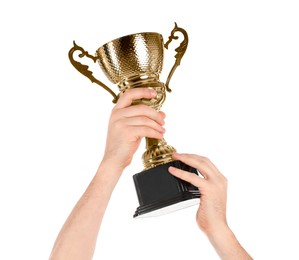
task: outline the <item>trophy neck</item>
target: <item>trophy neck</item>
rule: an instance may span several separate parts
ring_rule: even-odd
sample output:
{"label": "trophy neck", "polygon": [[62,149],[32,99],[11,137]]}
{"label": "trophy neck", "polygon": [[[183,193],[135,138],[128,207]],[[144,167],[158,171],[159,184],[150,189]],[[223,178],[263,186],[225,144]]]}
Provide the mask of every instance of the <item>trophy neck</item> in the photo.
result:
{"label": "trophy neck", "polygon": [[173,161],[172,154],[177,151],[176,150],[175,148],[170,145],[168,145],[164,139],[159,139],[161,140],[150,138],[146,138],[146,151],[143,153],[142,158],[144,167],[144,171],[157,166],[163,164]]}
{"label": "trophy neck", "polygon": [[122,91],[126,91],[127,89],[139,87],[147,87],[148,84],[151,84],[155,82],[160,82],[159,79],[159,75],[157,74],[139,74],[141,75],[137,75],[126,78],[122,81],[118,83],[119,90]]}
{"label": "trophy neck", "polygon": [[133,104],[144,104],[152,107],[157,110],[161,110],[160,109],[165,100],[166,96],[165,85],[159,79],[159,75],[157,74],[150,74],[148,75],[139,75],[130,77],[124,80],[118,84],[119,89],[122,93],[123,92],[127,91],[128,89],[139,88],[149,88],[153,89],[157,92],[157,96],[155,98],[149,99],[141,99],[133,101]]}

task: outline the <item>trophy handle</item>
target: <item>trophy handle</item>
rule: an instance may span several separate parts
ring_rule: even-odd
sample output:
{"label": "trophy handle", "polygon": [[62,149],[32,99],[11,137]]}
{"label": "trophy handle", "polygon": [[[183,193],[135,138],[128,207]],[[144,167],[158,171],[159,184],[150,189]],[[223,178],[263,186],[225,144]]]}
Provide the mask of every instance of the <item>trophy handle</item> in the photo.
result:
{"label": "trophy handle", "polygon": [[173,30],[172,30],[167,42],[164,45],[165,48],[168,49],[168,46],[172,40],[176,40],[180,38],[179,37],[174,35],[176,32],[179,32],[183,34],[184,38],[179,47],[174,50],[178,53],[175,56],[176,59],[174,64],[169,74],[165,85],[168,92],[169,92],[173,91],[169,88],[169,83],[172,76],[177,67],[180,65],[181,60],[185,53],[188,45],[188,35],[186,31],[182,28],[178,27],[176,23],[175,22],[175,26]]}
{"label": "trophy handle", "polygon": [[80,51],[79,58],[83,58],[85,56],[91,59],[92,59],[95,63],[98,58],[94,56],[91,55],[81,47],[76,44],[74,40],[73,42],[74,46],[71,48],[68,54],[71,64],[81,73],[88,78],[93,82],[96,83],[102,87],[112,95],[114,99],[113,98],[113,103],[116,103],[118,99],[118,96],[107,86],[103,83],[97,79],[92,75],[94,73],[89,70],[88,71],[89,66],[81,64],[80,62],[76,61],[73,57],[75,51]]}

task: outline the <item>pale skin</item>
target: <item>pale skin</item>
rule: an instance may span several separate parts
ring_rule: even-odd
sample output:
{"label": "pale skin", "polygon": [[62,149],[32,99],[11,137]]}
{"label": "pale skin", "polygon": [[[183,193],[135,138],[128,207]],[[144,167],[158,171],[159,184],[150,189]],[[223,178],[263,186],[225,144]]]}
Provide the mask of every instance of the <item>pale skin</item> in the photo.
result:
{"label": "pale skin", "polygon": [[[134,154],[137,150],[143,137],[148,137],[161,139],[165,133],[164,124],[165,114],[144,105],[137,105],[131,106],[133,100],[143,98],[152,98],[156,96],[156,92],[146,88],[128,90],[119,99],[112,111],[109,122],[105,150],[103,158],[94,177],[84,193],[73,209],[60,231],[54,244],[49,260],[85,260],[92,259],[94,252],[98,235],[104,214],[111,195],[124,169],[130,164]],[[175,153],[172,159],[179,160],[198,169],[201,177],[172,167],[168,171],[175,176],[191,183],[199,188],[201,193],[200,205],[196,217],[199,228],[205,233],[221,259],[252,259],[238,241],[234,234],[227,224],[226,213],[227,180],[209,159],[198,155]]]}

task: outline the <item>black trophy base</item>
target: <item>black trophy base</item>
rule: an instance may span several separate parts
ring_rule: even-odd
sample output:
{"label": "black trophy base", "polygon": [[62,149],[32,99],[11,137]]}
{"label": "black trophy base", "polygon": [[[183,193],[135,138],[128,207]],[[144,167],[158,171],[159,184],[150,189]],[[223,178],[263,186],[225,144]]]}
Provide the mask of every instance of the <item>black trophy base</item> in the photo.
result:
{"label": "black trophy base", "polygon": [[191,206],[199,203],[200,193],[198,188],[187,182],[175,177],[168,172],[168,168],[171,166],[190,172],[190,174],[198,174],[196,169],[187,165],[180,161],[173,161],[141,172],[134,175],[133,178],[140,206],[137,209],[133,217],[145,217],[158,216]]}

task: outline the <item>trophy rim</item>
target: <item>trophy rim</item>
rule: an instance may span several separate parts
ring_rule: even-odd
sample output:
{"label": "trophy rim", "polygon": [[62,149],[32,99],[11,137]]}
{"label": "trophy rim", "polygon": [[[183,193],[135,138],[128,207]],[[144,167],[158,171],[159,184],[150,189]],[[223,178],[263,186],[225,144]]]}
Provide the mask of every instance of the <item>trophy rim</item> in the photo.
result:
{"label": "trophy rim", "polygon": [[163,37],[162,34],[155,32],[141,32],[139,33],[135,33],[129,34],[119,37],[107,42],[99,47],[96,51],[98,52],[102,47],[103,49],[105,45],[106,46],[114,42],[122,40],[126,38],[128,38],[138,35],[157,35],[161,37],[163,41]]}

